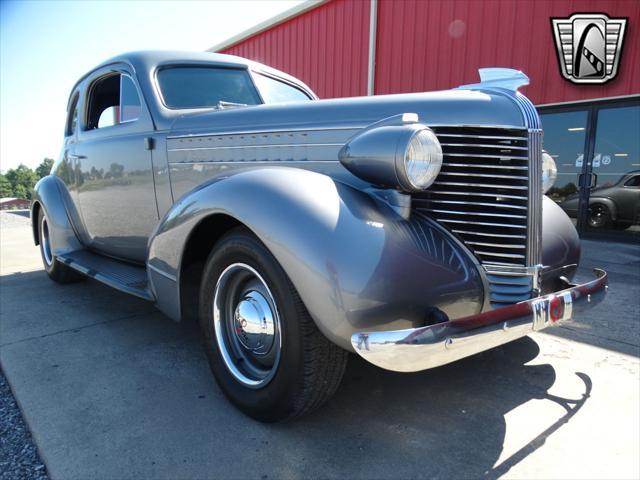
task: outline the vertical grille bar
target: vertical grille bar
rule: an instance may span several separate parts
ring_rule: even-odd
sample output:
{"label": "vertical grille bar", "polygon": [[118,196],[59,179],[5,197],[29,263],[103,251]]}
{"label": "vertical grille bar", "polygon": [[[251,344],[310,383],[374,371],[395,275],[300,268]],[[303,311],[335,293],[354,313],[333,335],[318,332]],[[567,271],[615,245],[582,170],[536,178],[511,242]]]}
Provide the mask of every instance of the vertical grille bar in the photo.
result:
{"label": "vertical grille bar", "polygon": [[542,131],[538,129],[530,129],[528,132],[528,139],[529,149],[528,154],[529,178],[527,228],[528,232],[527,239],[527,255],[526,262],[527,266],[532,267],[539,265],[541,263],[542,217],[542,162],[541,158],[542,152]]}

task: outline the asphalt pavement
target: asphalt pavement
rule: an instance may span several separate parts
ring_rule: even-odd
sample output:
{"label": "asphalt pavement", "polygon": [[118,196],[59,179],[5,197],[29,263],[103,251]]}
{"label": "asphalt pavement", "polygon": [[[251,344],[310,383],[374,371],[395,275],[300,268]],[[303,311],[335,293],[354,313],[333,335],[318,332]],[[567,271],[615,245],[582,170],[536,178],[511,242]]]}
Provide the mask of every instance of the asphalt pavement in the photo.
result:
{"label": "asphalt pavement", "polygon": [[340,389],[326,407],[292,424],[263,425],[244,416],[229,404],[211,377],[197,332],[171,321],[147,302],[127,296],[91,280],[63,287],[50,281],[42,269],[38,249],[32,244],[28,218],[2,211],[0,233],[0,363],[52,479],[215,478],[269,479],[295,478],[640,478],[640,245],[585,241],[580,279],[588,279],[590,267],[602,266],[611,273],[609,298],[579,321],[440,368],[415,374],[386,372],[352,356]]}

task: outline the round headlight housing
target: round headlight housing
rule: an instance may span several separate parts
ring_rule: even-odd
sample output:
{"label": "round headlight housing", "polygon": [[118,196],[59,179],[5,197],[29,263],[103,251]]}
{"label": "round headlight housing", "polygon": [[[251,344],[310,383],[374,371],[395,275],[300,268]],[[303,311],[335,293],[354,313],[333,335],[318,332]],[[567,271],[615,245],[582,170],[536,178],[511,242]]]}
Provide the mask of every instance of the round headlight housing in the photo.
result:
{"label": "round headlight housing", "polygon": [[543,151],[542,156],[542,183],[543,193],[547,193],[552,186],[554,185],[557,178],[557,167],[555,162],[553,158],[547,152]]}
{"label": "round headlight housing", "polygon": [[429,129],[422,129],[414,131],[407,145],[401,159],[401,164],[396,166],[401,186],[408,190],[423,190],[432,185],[439,173],[442,165],[443,157],[442,148],[435,134]]}

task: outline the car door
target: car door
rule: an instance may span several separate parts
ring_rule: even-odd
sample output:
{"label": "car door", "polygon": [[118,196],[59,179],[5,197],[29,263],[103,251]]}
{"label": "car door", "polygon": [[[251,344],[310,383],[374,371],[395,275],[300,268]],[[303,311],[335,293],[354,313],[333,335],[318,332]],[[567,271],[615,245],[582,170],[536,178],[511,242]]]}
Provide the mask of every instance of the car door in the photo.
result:
{"label": "car door", "polygon": [[618,208],[618,220],[628,222],[637,223],[640,212],[640,174],[632,175],[625,178],[622,187],[620,188],[612,195]]}
{"label": "car door", "polygon": [[78,137],[73,153],[76,164],[78,202],[91,249],[123,259],[139,262],[145,262],[147,241],[158,220],[149,137],[153,129],[153,123],[135,78],[126,66],[105,69],[97,72],[88,82]]}

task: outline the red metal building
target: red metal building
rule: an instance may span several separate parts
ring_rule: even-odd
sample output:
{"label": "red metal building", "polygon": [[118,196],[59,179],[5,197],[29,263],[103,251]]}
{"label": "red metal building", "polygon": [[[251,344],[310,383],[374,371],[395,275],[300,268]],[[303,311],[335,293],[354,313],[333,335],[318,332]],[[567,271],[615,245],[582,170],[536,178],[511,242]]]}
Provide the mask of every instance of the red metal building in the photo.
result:
{"label": "red metal building", "polygon": [[[640,180],[624,180],[629,172],[640,171],[640,0],[312,0],[210,49],[252,59],[270,65],[302,79],[322,98],[438,90],[479,82],[478,69],[484,67],[508,67],[522,70],[530,77],[530,85],[521,89],[539,108],[545,131],[545,147],[557,160],[559,177],[551,196],[559,202],[594,185],[598,189],[629,181],[628,190],[639,189],[632,207],[633,222],[640,223]],[[562,77],[550,19],[585,12],[628,18],[617,77],[602,85],[574,84]],[[582,216],[581,224],[595,224],[595,206]],[[581,198],[591,206],[597,195],[593,189]],[[605,218],[605,228],[615,228],[611,218]],[[615,216],[616,212],[606,211],[604,215]],[[623,228],[629,221],[616,224]]]}
{"label": "red metal building", "polygon": [[[478,82],[478,68],[494,66],[512,67],[523,71],[531,78],[531,85],[522,90],[536,105],[640,94],[640,0],[486,0],[334,0],[323,2],[309,2],[211,49],[253,59],[287,72],[303,80],[322,98],[436,90]],[[576,12],[605,12],[611,17],[629,18],[618,77],[605,85],[574,85],[560,75],[551,27],[550,17],[567,17]],[[369,69],[369,55],[374,58],[372,76]],[[367,90],[371,76],[373,90]]]}

